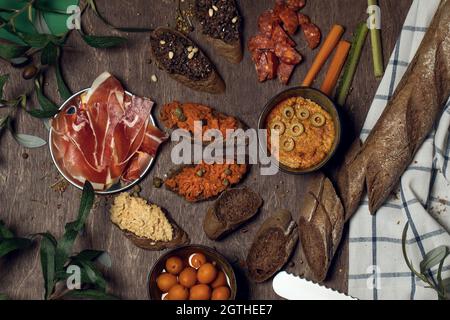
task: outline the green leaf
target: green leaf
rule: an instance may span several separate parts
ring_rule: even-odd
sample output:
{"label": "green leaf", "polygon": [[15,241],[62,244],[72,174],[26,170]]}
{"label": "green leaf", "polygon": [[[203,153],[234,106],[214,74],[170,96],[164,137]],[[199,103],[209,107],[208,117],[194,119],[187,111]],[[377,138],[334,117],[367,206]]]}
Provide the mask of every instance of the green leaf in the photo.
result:
{"label": "green leaf", "polygon": [[26,148],[30,148],[31,149],[35,148],[39,148],[46,145],[47,143],[46,141],[39,137],[31,135],[12,132],[13,136],[17,143]]}
{"label": "green leaf", "polygon": [[425,282],[428,283],[428,279],[424,276],[415,270],[415,269],[412,264],[407,255],[406,245],[407,241],[407,235],[409,228],[409,223],[407,223],[403,231],[402,238],[402,250],[404,258],[405,261],[408,267],[411,271],[414,274],[420,279]]}
{"label": "green leaf", "polygon": [[152,28],[148,28],[128,27],[116,27],[116,26],[112,24],[101,15],[96,6],[95,0],[87,0],[87,2],[89,6],[94,12],[101,21],[108,26],[116,30],[124,32],[129,32],[133,33],[138,32],[152,32],[153,30]]}
{"label": "green leaf", "polygon": [[0,133],[5,126],[6,128],[6,124],[7,124],[9,120],[9,116],[5,116],[7,117],[0,117]]}
{"label": "green leaf", "polygon": [[30,47],[35,48],[44,48],[51,39],[50,35],[44,34],[22,34],[22,38]]}
{"label": "green leaf", "polygon": [[14,237],[13,233],[5,226],[4,222],[0,220],[0,240],[5,239],[9,239]]}
{"label": "green leaf", "polygon": [[100,36],[86,35],[82,35],[83,40],[90,46],[94,48],[106,48],[115,47],[124,44],[126,41],[126,39],[122,37],[112,36]]}
{"label": "green leaf", "polygon": [[105,251],[89,250],[85,250],[71,258],[75,259],[94,262],[97,262],[101,264],[106,267],[110,268],[112,264],[110,255],[106,252]]}
{"label": "green leaf", "polygon": [[5,294],[1,294],[0,292],[0,301],[10,300],[9,299],[9,297]]}
{"label": "green leaf", "polygon": [[27,110],[27,113],[36,118],[43,119],[53,118],[59,112],[58,110],[54,111],[48,110],[48,111],[36,109],[32,110]]}
{"label": "green leaf", "polygon": [[26,52],[27,52],[29,48],[28,46],[24,46],[12,43],[12,42],[2,39],[0,39],[0,58],[2,58],[6,60],[10,60],[21,56]]}
{"label": "green leaf", "polygon": [[42,85],[40,80],[36,79],[35,82],[35,90],[37,97],[39,103],[43,111],[53,111],[57,113],[59,110],[57,106],[45,96],[42,89]]}
{"label": "green leaf", "polygon": [[[61,68],[59,60],[58,60],[55,65],[55,73],[57,81],[58,91],[60,95],[61,98],[65,101],[69,99],[72,95],[69,89],[66,84],[62,75]],[[60,52],[59,47],[58,49],[58,56],[59,58]]]}
{"label": "green leaf", "polygon": [[9,78],[9,74],[5,74],[7,75],[1,75],[0,78],[0,99],[3,99],[3,90],[5,85]]}
{"label": "green leaf", "polygon": [[101,300],[118,300],[120,299],[103,291],[99,290],[72,290],[67,293],[64,297],[69,298],[80,299]]}
{"label": "green leaf", "polygon": [[45,299],[49,299],[54,290],[55,284],[55,253],[57,244],[56,240],[50,233],[45,233],[40,235],[42,236],[40,248],[40,256],[41,264],[45,285]]}
{"label": "green leaf", "polygon": [[24,249],[28,247],[33,243],[30,239],[20,238],[9,238],[7,239],[0,240],[0,258],[5,256],[10,253],[14,251]]}
{"label": "green leaf", "polygon": [[93,284],[104,291],[105,290],[106,290],[107,283],[103,276],[95,267],[92,262],[83,260],[75,260],[76,263],[80,265],[80,266],[86,274],[87,278],[89,279],[89,283]]}
{"label": "green leaf", "polygon": [[75,222],[75,223],[74,227],[76,231],[80,232],[84,226],[84,225],[89,214],[93,206],[95,198],[95,193],[92,184],[88,181],[87,180],[84,186],[79,209],[78,218]]}
{"label": "green leaf", "polygon": [[420,269],[422,274],[423,274],[434,267],[440,264],[442,260],[444,260],[448,254],[448,248],[445,246],[441,246],[427,253],[423,260],[420,264]]}
{"label": "green leaf", "polygon": [[57,62],[58,50],[55,44],[51,42],[48,42],[45,46],[41,54],[41,63],[44,65],[55,65]]}
{"label": "green leaf", "polygon": [[61,240],[58,244],[56,250],[56,270],[61,270],[64,266],[72,252],[73,245],[79,233],[84,226],[87,218],[92,208],[94,201],[95,197],[95,193],[92,186],[90,182],[86,182],[83,189],[78,216],[77,220],[73,222],[66,224],[65,228],[65,232]]}

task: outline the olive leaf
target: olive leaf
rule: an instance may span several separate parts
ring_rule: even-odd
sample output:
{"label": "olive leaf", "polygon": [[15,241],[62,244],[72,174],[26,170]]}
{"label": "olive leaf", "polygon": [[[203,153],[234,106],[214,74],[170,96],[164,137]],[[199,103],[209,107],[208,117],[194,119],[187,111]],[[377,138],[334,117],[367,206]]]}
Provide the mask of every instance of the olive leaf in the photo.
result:
{"label": "olive leaf", "polygon": [[448,254],[448,248],[444,246],[442,246],[433,250],[427,254],[426,255],[423,260],[420,264],[420,267],[421,273],[425,273],[427,271],[440,264],[443,260]]}
{"label": "olive leaf", "polygon": [[40,255],[41,265],[44,281],[45,293],[44,297],[47,301],[53,293],[56,282],[55,279],[55,255],[57,242],[55,238],[49,233],[43,233],[40,245]]}
{"label": "olive leaf", "polygon": [[91,210],[94,202],[95,197],[95,193],[92,185],[88,182],[86,182],[83,189],[78,216],[77,220],[73,222],[66,224],[65,232],[61,240],[58,242],[56,250],[56,269],[59,270],[63,268],[69,257],[72,251],[74,243],[79,233],[82,229]]}
{"label": "olive leaf", "polygon": [[5,126],[6,128],[6,125],[9,119],[8,115],[7,117],[0,117],[0,132]]}
{"label": "olive leaf", "polygon": [[0,292],[0,301],[2,301],[9,300],[8,296],[4,294],[2,294]]}
{"label": "olive leaf", "polygon": [[[409,227],[409,223],[407,223],[403,231],[402,240],[402,250],[405,261],[408,267],[414,275],[428,285],[427,288],[430,288],[436,291],[440,300],[445,300],[450,299],[450,278],[443,280],[442,277],[442,273],[445,261],[450,254],[449,248],[442,246],[435,249],[426,254],[423,260],[420,264],[420,268],[421,272],[416,271],[412,263],[409,259],[406,251],[407,235]],[[427,271],[439,264],[437,276],[437,285],[435,282],[431,273]]]}
{"label": "olive leaf", "polygon": [[95,250],[85,250],[74,256],[71,258],[75,259],[82,260],[86,261],[97,262],[108,268],[112,266],[111,258],[108,252]]}
{"label": "olive leaf", "polygon": [[98,10],[96,5],[95,0],[87,0],[87,2],[89,6],[96,15],[103,23],[112,28],[119,31],[126,32],[132,32],[130,33],[137,32],[152,32],[153,30],[152,28],[148,28],[128,27],[118,27],[112,24],[102,16]]}
{"label": "olive leaf", "polygon": [[6,60],[10,60],[21,56],[29,50],[28,46],[19,45],[4,39],[0,39],[0,58],[2,58]]}
{"label": "olive leaf", "polygon": [[0,258],[5,256],[10,253],[14,251],[24,249],[30,246],[34,242],[31,240],[26,238],[22,238],[14,237],[14,235],[5,225],[3,221],[0,221]]}
{"label": "olive leaf", "polygon": [[123,44],[127,41],[125,38],[116,36],[100,36],[88,35],[82,34],[82,38],[85,42],[85,43],[94,48],[106,48],[115,47]]}
{"label": "olive leaf", "polygon": [[50,35],[46,34],[22,34],[21,37],[30,47],[35,48],[44,48],[49,42],[52,38]]}
{"label": "olive leaf", "polygon": [[107,282],[106,281],[102,275],[95,267],[92,262],[84,260],[80,260],[76,259],[73,262],[81,267],[86,276],[87,276],[88,280],[87,282],[95,285],[102,290],[105,291],[106,289]]}
{"label": "olive leaf", "polygon": [[57,48],[57,60],[55,64],[55,74],[57,82],[58,90],[60,96],[64,101],[69,99],[72,95],[71,91],[69,89],[66,84],[62,75],[62,73],[59,60],[60,58],[61,52],[60,48]]}
{"label": "olive leaf", "polygon": [[58,54],[58,50],[56,46],[53,42],[48,42],[43,49],[43,50],[41,54],[41,63],[44,65],[53,65],[56,63]]}
{"label": "olive leaf", "polygon": [[43,146],[47,144],[47,142],[41,138],[31,135],[26,134],[16,133],[12,124],[12,119],[10,118],[9,117],[6,125],[16,142],[23,147],[32,149],[33,148],[38,148]]}
{"label": "olive leaf", "polygon": [[26,248],[30,246],[33,242],[32,240],[24,238],[8,238],[10,239],[6,239],[0,240],[0,258],[5,256],[10,253],[17,250],[21,250]]}

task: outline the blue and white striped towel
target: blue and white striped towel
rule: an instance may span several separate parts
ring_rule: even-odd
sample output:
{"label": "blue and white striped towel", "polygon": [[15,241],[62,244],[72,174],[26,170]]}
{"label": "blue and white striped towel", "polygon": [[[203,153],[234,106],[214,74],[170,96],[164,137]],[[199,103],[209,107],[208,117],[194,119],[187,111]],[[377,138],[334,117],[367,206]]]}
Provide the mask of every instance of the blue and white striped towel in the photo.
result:
{"label": "blue and white striped towel", "polygon": [[[449,137],[450,121],[450,99],[444,113],[436,128],[426,141],[417,154],[414,161],[403,176],[397,191],[374,217],[369,214],[367,197],[350,223],[349,294],[363,300],[394,299],[437,299],[437,294],[431,289],[425,288],[425,284],[414,277],[404,262],[401,241],[403,228],[408,221],[411,227],[408,236],[407,248],[409,256],[417,268],[426,253],[435,248],[442,245],[450,246],[450,167],[449,163],[450,145]],[[364,141],[376,123],[414,56],[439,5],[440,0],[415,0],[408,15],[390,62],[372,105],[361,136]],[[444,274],[445,278],[450,276],[448,263]]]}

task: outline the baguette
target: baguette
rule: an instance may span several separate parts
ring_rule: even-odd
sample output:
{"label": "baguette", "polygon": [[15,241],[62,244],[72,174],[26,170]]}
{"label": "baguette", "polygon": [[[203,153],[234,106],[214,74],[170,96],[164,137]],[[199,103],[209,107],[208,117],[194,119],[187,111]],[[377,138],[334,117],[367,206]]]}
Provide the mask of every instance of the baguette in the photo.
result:
{"label": "baguette", "polygon": [[[364,144],[357,140],[350,149],[342,165],[338,171],[336,183],[337,191],[326,181],[321,196],[317,197],[317,186],[324,178],[316,177],[309,188],[317,199],[331,199],[338,209],[336,194],[340,197],[345,211],[344,222],[348,221],[355,213],[366,189],[368,193],[370,210],[374,215],[387,199],[412,161],[416,153],[440,116],[450,93],[450,0],[443,0],[415,57],[384,112]],[[322,202],[314,199],[308,201],[302,211],[299,229],[302,241],[302,248],[307,258],[308,266],[313,271],[308,276],[317,281],[324,280],[331,261],[341,237],[344,224],[338,216],[328,220],[329,214],[311,209],[311,203]]]}

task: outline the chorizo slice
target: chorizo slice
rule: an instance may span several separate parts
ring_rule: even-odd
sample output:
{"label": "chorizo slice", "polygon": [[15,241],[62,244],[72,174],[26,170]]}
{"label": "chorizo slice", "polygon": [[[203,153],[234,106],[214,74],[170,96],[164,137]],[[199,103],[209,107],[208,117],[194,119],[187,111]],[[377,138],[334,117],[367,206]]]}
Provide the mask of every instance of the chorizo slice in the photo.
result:
{"label": "chorizo slice", "polygon": [[306,0],[286,0],[286,3],[287,7],[295,11],[298,11],[304,8],[306,4]]}
{"label": "chorizo slice", "polygon": [[283,62],[290,65],[295,65],[299,64],[302,60],[302,56],[296,50],[285,43],[277,43],[275,47],[275,55]]}
{"label": "chorizo slice", "polygon": [[319,28],[314,24],[312,23],[302,24],[302,28],[304,35],[309,47],[312,49],[314,49],[318,47],[321,41],[321,32]]}
{"label": "chorizo slice", "polygon": [[295,68],[295,65],[290,65],[285,63],[281,63],[278,68],[278,77],[281,83],[287,85]]}
{"label": "chorizo slice", "polygon": [[275,14],[273,10],[267,10],[260,15],[258,19],[258,27],[260,32],[270,38],[272,35],[275,26],[279,25],[281,22],[280,18]]}
{"label": "chorizo slice", "polygon": [[279,14],[279,18],[281,19],[283,26],[283,27],[287,32],[290,36],[295,34],[297,30],[299,25],[297,13],[293,10],[286,7],[285,7],[280,10]]}
{"label": "chorizo slice", "polygon": [[267,57],[263,51],[258,51],[254,53],[255,65],[256,70],[259,82],[263,82],[267,80],[268,74],[268,64]]}
{"label": "chorizo slice", "polygon": [[272,36],[272,39],[274,43],[283,42],[281,43],[286,43],[290,46],[295,48],[296,44],[286,33],[283,28],[279,25],[274,29]]}
{"label": "chorizo slice", "polygon": [[303,25],[311,23],[311,21],[309,17],[309,16],[306,15],[301,13],[299,13],[297,14],[299,25],[303,27]]}
{"label": "chorizo slice", "polygon": [[267,61],[267,75],[268,73],[267,79],[269,80],[273,79],[277,76],[277,72],[279,64],[279,61],[277,57],[273,52],[267,51],[265,53]]}
{"label": "chorizo slice", "polygon": [[255,36],[249,39],[248,46],[250,52],[254,52],[256,50],[271,50],[273,51],[275,47],[275,44],[273,40],[264,35],[260,34]]}

